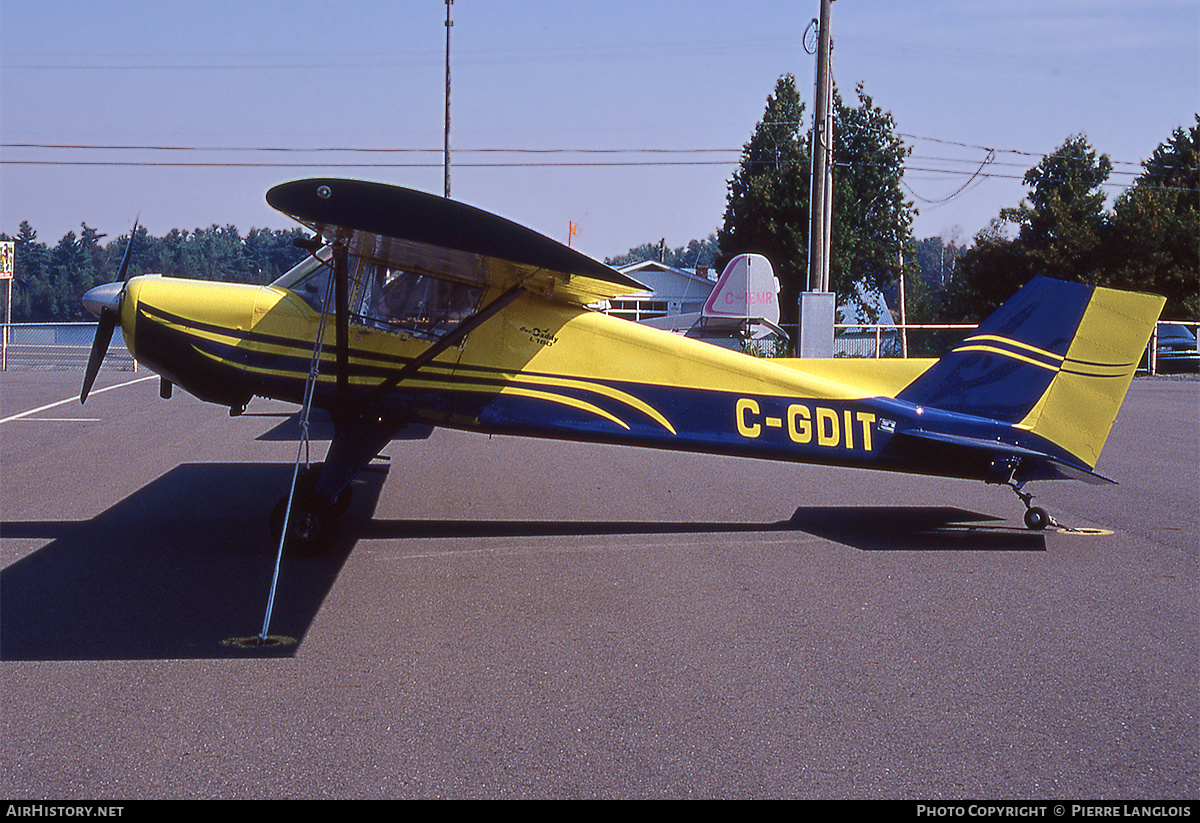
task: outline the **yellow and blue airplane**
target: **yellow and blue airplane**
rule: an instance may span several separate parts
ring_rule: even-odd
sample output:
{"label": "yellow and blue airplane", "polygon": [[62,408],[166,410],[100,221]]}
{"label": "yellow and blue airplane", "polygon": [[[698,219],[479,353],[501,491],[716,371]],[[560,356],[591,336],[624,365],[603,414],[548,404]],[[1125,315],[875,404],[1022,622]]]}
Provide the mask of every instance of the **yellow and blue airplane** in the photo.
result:
{"label": "yellow and blue airplane", "polygon": [[267,192],[268,203],[313,231],[307,259],[268,287],[128,274],[128,248],[118,281],[90,290],[83,302],[101,319],[81,394],[84,401],[117,325],[133,357],[161,375],[164,397],[173,385],[239,414],[254,395],[328,409],[336,425],[326,460],[307,469],[284,516],[282,499],[271,520],[297,550],[319,550],[335,537],[351,480],[393,439],[423,437],[438,425],[482,432],[590,441],[981,480],[1011,486],[1026,507],[1025,525],[1040,530],[1053,522],[1022,488],[1028,481],[1070,478],[1105,483],[1093,469],[1165,300],[1159,297],[1036,277],[945,356],[937,360],[763,359],[605,315],[589,305],[646,289],[642,284],[562,244],[494,215],[449,199],[383,184],[343,179],[308,179],[283,184]]}

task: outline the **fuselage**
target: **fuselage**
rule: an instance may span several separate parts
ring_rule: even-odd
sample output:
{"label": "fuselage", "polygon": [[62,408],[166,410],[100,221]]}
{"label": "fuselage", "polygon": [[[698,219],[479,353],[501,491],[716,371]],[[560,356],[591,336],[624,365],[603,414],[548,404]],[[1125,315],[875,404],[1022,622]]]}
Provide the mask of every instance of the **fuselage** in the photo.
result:
{"label": "fuselage", "polygon": [[892,442],[897,430],[945,425],[976,438],[1018,437],[1012,426],[966,415],[950,415],[894,399],[896,394],[934,361],[768,360],[732,351],[533,294],[525,294],[382,395],[376,389],[431,346],[428,337],[359,320],[349,323],[347,392],[339,392],[335,324],[300,293],[277,285],[266,287],[141,276],[130,281],[120,320],[127,344],[138,360],[199,398],[239,410],[254,395],[301,403],[319,329],[324,332],[313,403],[336,413],[360,414],[399,425],[417,423],[505,434],[583,440],[779,460],[991,479],[997,474],[990,457],[932,443]]}

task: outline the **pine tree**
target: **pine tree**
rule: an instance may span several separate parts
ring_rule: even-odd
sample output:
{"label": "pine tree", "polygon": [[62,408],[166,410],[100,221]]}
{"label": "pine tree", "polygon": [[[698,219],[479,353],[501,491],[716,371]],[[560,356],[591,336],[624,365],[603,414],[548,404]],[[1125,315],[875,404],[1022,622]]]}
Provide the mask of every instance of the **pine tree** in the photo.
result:
{"label": "pine tree", "polygon": [[773,93],[768,97],[764,115],[744,149],[740,165],[728,184],[727,203],[723,224],[716,236],[722,254],[717,268],[739,253],[759,253],[767,257],[780,281],[781,323],[796,324],[798,294],[807,279],[809,200],[811,162],[802,134],[804,106],[796,90],[794,77],[789,74],[778,79]]}
{"label": "pine tree", "polygon": [[[841,304],[856,303],[863,315],[874,315],[873,300],[859,300],[893,288],[899,272],[900,254],[915,213],[910,202],[905,202],[900,183],[908,150],[897,137],[892,116],[876,106],[860,85],[856,89],[858,106],[848,107],[835,90],[833,213],[830,286]],[[802,129],[804,108],[790,74],[780,78],[750,141],[745,146],[739,167],[729,182],[724,223],[718,234],[722,265],[738,253],[755,252],[768,257],[780,281],[781,323],[795,324],[799,291],[807,288],[811,174],[810,139]]]}

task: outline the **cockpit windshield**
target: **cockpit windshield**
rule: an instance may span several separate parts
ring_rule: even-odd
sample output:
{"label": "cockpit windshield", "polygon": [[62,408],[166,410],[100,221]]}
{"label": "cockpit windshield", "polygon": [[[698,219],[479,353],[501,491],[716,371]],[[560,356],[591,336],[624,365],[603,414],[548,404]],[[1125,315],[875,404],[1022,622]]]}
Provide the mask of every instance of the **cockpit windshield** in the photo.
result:
{"label": "cockpit windshield", "polygon": [[290,290],[300,296],[316,310],[320,311],[324,308],[326,296],[332,280],[331,250],[328,246],[318,249],[315,255],[310,255],[276,280],[271,285]]}

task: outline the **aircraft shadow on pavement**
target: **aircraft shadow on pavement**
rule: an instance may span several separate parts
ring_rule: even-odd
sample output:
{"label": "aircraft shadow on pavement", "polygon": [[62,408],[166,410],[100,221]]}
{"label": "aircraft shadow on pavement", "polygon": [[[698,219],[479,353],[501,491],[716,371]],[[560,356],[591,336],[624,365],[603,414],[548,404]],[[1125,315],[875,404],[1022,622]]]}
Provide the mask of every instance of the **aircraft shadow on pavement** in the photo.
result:
{"label": "aircraft shadow on pavement", "polygon": [[[788,521],[772,523],[621,522],[606,521],[497,521],[371,520],[357,536],[374,539],[567,536],[641,534],[800,531],[867,551],[1046,551],[1045,535],[1017,527],[991,516],[948,507],[800,507]],[[257,439],[264,441],[297,441],[300,435],[300,414],[272,415],[284,419]],[[333,423],[326,410],[312,409],[308,431],[312,440],[330,440],[333,433]]]}
{"label": "aircraft shadow on pavement", "polygon": [[866,551],[1045,551],[1044,535],[1015,529],[990,516],[948,507],[877,507],[799,508],[789,520],[771,523],[558,521],[471,521],[371,519],[387,472],[374,468],[359,475],[339,541],[329,554],[319,557],[285,557],[268,635],[292,638],[295,643],[259,646],[228,642],[253,638],[261,632],[277,547],[266,526],[268,511],[287,489],[293,472],[289,464],[187,464],[177,467],[88,521],[16,521],[0,524],[6,538],[50,538],[51,542],[0,572],[0,660],[86,660],[190,658],[287,657],[294,654],[357,540],[693,533],[805,532]]}
{"label": "aircraft shadow on pavement", "polygon": [[1018,530],[991,516],[948,507],[818,507],[797,509],[791,519],[774,523],[716,522],[546,521],[426,520],[374,519],[364,525],[357,537],[365,539],[469,538],[702,533],[804,532],[867,551],[1046,551],[1043,534]]}
{"label": "aircraft shadow on pavement", "polygon": [[5,538],[51,538],[51,542],[0,572],[0,660],[80,660],[293,656],[352,548],[355,534],[374,510],[383,481],[382,471],[364,471],[356,482],[340,540],[329,554],[319,557],[284,557],[268,634],[294,639],[294,643],[252,646],[228,642],[256,637],[261,632],[278,545],[267,528],[268,512],[291,483],[292,465],[251,463],[245,464],[188,464],[177,467],[88,521],[13,521],[0,525]]}
{"label": "aircraft shadow on pavement", "polygon": [[866,551],[1046,551],[1045,534],[1027,530],[1023,526],[1015,528],[999,518],[949,507],[803,507],[797,509],[789,523],[793,528]]}

